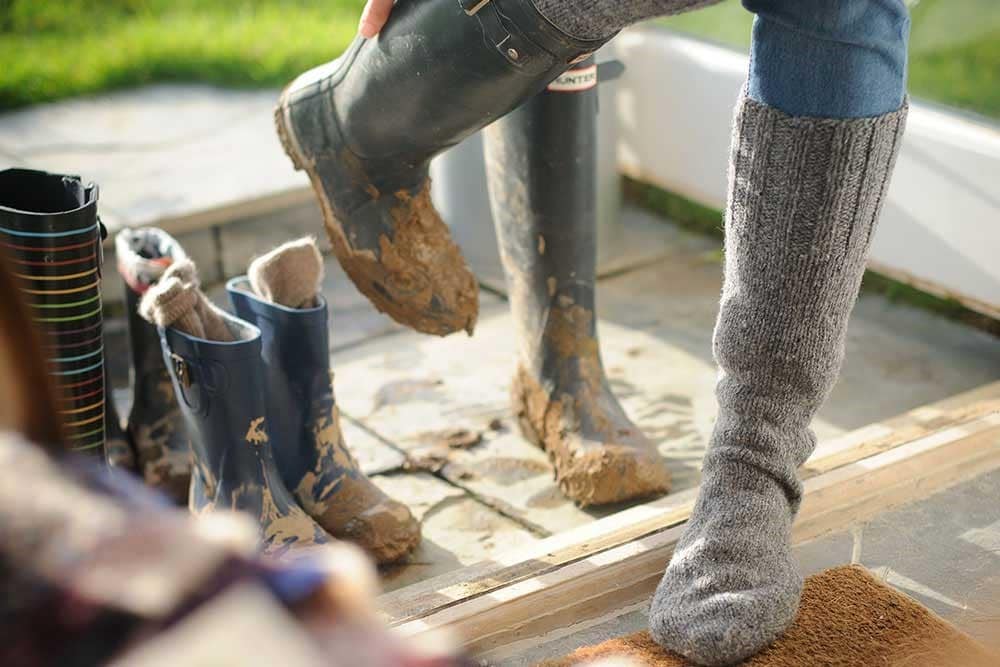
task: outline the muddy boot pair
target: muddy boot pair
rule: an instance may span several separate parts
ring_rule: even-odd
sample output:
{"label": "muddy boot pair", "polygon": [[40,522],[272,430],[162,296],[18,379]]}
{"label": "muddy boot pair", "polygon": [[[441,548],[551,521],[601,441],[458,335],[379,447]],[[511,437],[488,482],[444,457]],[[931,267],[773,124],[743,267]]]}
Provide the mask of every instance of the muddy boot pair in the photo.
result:
{"label": "muddy boot pair", "polygon": [[[670,473],[650,442],[631,423],[608,388],[597,347],[593,307],[594,256],[593,175],[582,175],[576,159],[594,165],[593,114],[597,91],[579,84],[595,73],[589,56],[608,39],[579,40],[556,28],[527,0],[397,2],[387,24],[374,40],[357,39],[341,58],[302,74],[285,89],[275,113],[278,134],[295,167],[306,172],[319,199],[327,231],[340,263],[362,293],[380,310],[418,331],[440,335],[474,328],[478,307],[476,282],[429,199],[428,165],[431,158],[535,96],[573,64],[583,67],[567,89],[585,95],[582,103],[542,94],[533,111],[518,111],[493,134],[491,168],[508,179],[490,178],[514,313],[522,328],[521,368],[514,384],[514,405],[527,437],[550,452],[562,490],[581,505],[606,503],[666,492]],[[541,150],[541,160],[527,160]]]}
{"label": "muddy boot pair", "polygon": [[217,309],[202,293],[191,261],[174,262],[143,298],[139,312],[158,328],[162,352],[189,434],[195,463],[192,473],[190,507],[196,514],[216,507],[246,511],[260,521],[263,551],[276,556],[297,556],[333,540],[332,535],[358,543],[380,562],[393,562],[410,552],[420,539],[419,525],[406,508],[383,494],[364,474],[344,444],[329,371],[326,304],[317,292],[323,264],[313,241],[291,243],[252,263],[248,277],[234,279],[227,287],[238,318]]}

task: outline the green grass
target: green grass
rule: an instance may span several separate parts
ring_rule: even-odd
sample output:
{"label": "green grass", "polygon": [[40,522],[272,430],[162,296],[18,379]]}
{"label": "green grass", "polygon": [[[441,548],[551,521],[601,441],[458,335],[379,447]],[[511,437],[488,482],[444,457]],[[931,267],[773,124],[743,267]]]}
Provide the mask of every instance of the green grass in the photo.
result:
{"label": "green grass", "polygon": [[[623,185],[625,199],[670,220],[685,229],[719,240],[720,244],[724,237],[723,211],[716,210],[657,187],[626,177]],[[970,310],[957,301],[932,295],[872,271],[867,270],[862,285],[862,292],[884,295],[890,303],[898,303],[916,307],[988,332],[1000,337],[1000,321]]]}
{"label": "green grass", "polygon": [[37,0],[0,0],[0,108],[13,108],[29,104],[158,81],[200,81],[232,86],[279,86],[306,68],[335,57],[348,45],[354,34],[363,0],[66,0],[52,2]]}
{"label": "green grass", "polygon": [[[253,87],[281,85],[304,69],[333,57],[342,51],[353,36],[363,0],[16,0],[0,0],[0,109],[160,81],[200,81],[230,86]],[[917,95],[1000,119],[1000,87],[995,80],[1000,69],[1000,0],[907,0],[913,7],[910,88]],[[728,0],[716,6],[664,20],[669,27],[744,49],[749,45],[751,17],[736,0]]]}
{"label": "green grass", "polygon": [[[908,0],[911,10],[912,25],[910,42],[909,89],[914,96],[957,107],[995,118],[1000,118],[1000,85],[997,78],[1000,74],[1000,0]],[[738,0],[727,0],[719,5],[662,20],[663,24],[673,29],[744,50],[749,47],[752,15],[743,9]]]}

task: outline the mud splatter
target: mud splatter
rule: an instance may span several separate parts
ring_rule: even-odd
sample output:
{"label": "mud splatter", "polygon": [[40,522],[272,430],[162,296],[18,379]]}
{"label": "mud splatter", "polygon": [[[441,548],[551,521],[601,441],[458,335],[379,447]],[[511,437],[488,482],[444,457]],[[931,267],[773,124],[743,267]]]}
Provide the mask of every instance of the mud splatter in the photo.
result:
{"label": "mud splatter", "polygon": [[277,480],[268,480],[265,475],[265,484],[261,492],[261,511],[260,518],[262,526],[264,552],[270,555],[281,556],[291,550],[328,543],[329,539],[325,537],[317,524],[298,506],[291,504],[282,512],[275,502],[270,485],[281,481]]}
{"label": "mud splatter", "polygon": [[427,472],[433,474],[441,472],[445,466],[452,462],[446,452],[433,451],[431,452],[407,458],[402,467],[405,472]]}
{"label": "mud splatter", "polygon": [[426,432],[418,435],[416,439],[420,442],[435,447],[454,449],[468,449],[483,443],[483,432],[462,428],[455,428],[441,431]]}
{"label": "mud splatter", "polygon": [[440,389],[445,382],[437,377],[432,379],[406,379],[385,383],[376,391],[371,412],[375,412],[385,406],[420,401],[433,402],[440,399],[443,395]]}
{"label": "mud splatter", "polygon": [[479,475],[490,479],[502,485],[510,485],[543,475],[550,475],[552,471],[551,467],[540,461],[513,457],[493,457],[476,462],[476,470]]}
{"label": "mud splatter", "polygon": [[140,467],[145,483],[149,486],[160,490],[179,504],[184,504],[188,497],[192,465],[192,455],[186,435],[176,432],[178,416],[172,411],[151,422],[142,422],[134,421],[129,424],[128,431],[137,453]]}
{"label": "mud splatter", "polygon": [[538,492],[529,497],[525,504],[528,508],[549,509],[559,507],[566,502],[565,498],[558,488],[550,487]]}
{"label": "mud splatter", "polygon": [[582,362],[588,363],[599,358],[599,349],[597,340],[590,334],[593,330],[593,312],[576,304],[568,297],[560,296],[556,307],[551,308],[545,331],[545,340],[553,346],[559,356],[566,358],[580,357]]}
{"label": "mud splatter", "polygon": [[320,202],[329,239],[342,267],[358,288],[377,308],[398,322],[422,332],[442,336],[463,329],[472,335],[478,315],[478,286],[460,251],[430,200],[430,180],[426,181],[415,197],[404,191],[395,193],[396,205],[389,211],[395,223],[393,238],[382,236],[379,240],[378,257],[373,249],[355,249],[349,242],[341,222],[337,219],[320,183],[312,170],[308,170]]}
{"label": "mud splatter", "polygon": [[560,296],[550,309],[543,340],[572,373],[563,379],[564,386],[545,388],[524,365],[520,365],[511,388],[512,403],[524,435],[547,452],[556,472],[556,480],[564,493],[582,506],[612,503],[666,492],[670,485],[670,473],[655,447],[630,421],[606,385],[594,328],[593,312],[575,303],[569,297]]}
{"label": "mud splatter", "polygon": [[259,417],[251,420],[245,438],[248,443],[256,445],[261,445],[267,443],[269,440],[268,436],[265,430],[263,430],[264,422],[264,417]]}
{"label": "mud splatter", "polygon": [[408,554],[420,540],[420,525],[405,506],[389,498],[367,478],[345,444],[340,426],[340,413],[336,404],[331,403],[324,414],[315,421],[312,427],[313,440],[316,451],[313,468],[305,473],[293,492],[305,509],[324,529],[336,536],[353,541],[367,551],[380,563],[393,562]]}

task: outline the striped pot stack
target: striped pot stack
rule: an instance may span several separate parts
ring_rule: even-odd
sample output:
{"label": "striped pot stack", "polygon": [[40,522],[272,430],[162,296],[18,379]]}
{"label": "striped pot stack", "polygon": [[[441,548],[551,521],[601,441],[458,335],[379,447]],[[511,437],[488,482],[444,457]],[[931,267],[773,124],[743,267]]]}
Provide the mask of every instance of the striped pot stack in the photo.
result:
{"label": "striped pot stack", "polygon": [[97,215],[98,190],[94,184],[84,184],[80,178],[24,169],[0,170],[0,247],[21,283],[36,324],[42,330],[54,383],[59,389],[60,408],[70,449],[101,456],[105,433],[105,405],[102,322],[101,277],[101,227]]}

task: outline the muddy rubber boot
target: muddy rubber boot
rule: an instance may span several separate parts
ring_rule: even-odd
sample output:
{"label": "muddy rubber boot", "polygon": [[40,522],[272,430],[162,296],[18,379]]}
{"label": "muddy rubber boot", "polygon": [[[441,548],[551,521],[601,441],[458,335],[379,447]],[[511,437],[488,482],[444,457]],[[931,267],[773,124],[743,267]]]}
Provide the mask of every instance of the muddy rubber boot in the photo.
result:
{"label": "muddy rubber boot", "polygon": [[125,284],[125,297],[132,366],[132,404],[128,419],[127,432],[136,454],[138,471],[150,487],[157,488],[180,505],[188,503],[191,476],[191,450],[183,418],[160,347],[160,340],[155,326],[140,317],[138,306],[143,294],[159,279],[171,263],[187,258],[186,253],[178,242],[164,231],[153,227],[122,230],[115,239],[118,270]]}
{"label": "muddy rubber boot", "polygon": [[549,453],[561,491],[582,506],[602,504],[665,493],[669,489],[670,473],[655,447],[630,420],[609,388],[600,354],[594,309],[596,268],[596,68],[591,58],[570,70],[551,87],[487,129],[485,146],[490,196],[512,310],[518,329],[520,363],[511,388],[513,408],[526,437]]}
{"label": "muddy rubber boot", "polygon": [[102,228],[97,213],[98,189],[95,184],[86,184],[78,177],[24,169],[0,170],[0,251],[6,255],[20,283],[36,324],[43,333],[46,352],[59,393],[61,418],[66,428],[67,449],[95,456],[104,456],[105,407],[102,295]]}
{"label": "muddy rubber boot", "polygon": [[257,298],[245,276],[228,281],[227,290],[237,316],[257,326],[262,332],[262,352],[265,366],[270,433],[281,446],[275,450],[275,457],[284,482],[308,514],[334,536],[354,542],[365,549],[381,564],[397,561],[414,549],[420,540],[420,526],[407,508],[387,496],[367,478],[345,444],[332,385],[333,377],[329,364],[328,313],[325,300],[317,295],[318,306],[308,308],[289,308]]}
{"label": "muddy rubber boot", "polygon": [[162,351],[190,438],[194,459],[191,488],[190,509],[196,514],[215,509],[238,510],[249,514],[260,523],[263,553],[277,557],[309,556],[310,550],[333,540],[298,505],[281,480],[272,452],[284,444],[272,442],[266,418],[265,373],[261,356],[261,336],[258,328],[227,314],[221,314],[235,341],[218,342],[192,336],[174,328],[158,328]]}
{"label": "muddy rubber boot", "polygon": [[374,305],[400,323],[426,333],[444,335],[463,329],[472,332],[478,312],[477,283],[429,199],[428,163],[433,156],[512,110],[564,71],[569,64],[594,51],[607,40],[582,41],[564,35],[541,16],[529,0],[399,0],[380,35],[368,41],[359,37],[339,59],[302,74],[283,91],[275,116],[279,136],[295,167],[307,171],[321,205],[328,234],[341,266]]}

